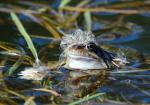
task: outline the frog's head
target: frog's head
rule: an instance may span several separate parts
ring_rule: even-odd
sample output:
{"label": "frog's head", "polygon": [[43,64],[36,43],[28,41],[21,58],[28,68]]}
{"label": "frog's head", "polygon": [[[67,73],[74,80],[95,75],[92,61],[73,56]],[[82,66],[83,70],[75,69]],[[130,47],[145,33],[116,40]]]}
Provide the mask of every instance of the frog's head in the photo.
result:
{"label": "frog's head", "polygon": [[94,35],[90,32],[83,31],[79,29],[77,30],[73,33],[71,34],[67,34],[63,37],[60,45],[63,50],[64,55],[67,60],[65,64],[71,68],[76,69],[85,69],[83,70],[90,69],[99,69],[106,68],[106,66],[102,60],[103,59],[101,59],[96,55],[98,54],[96,54],[90,50],[90,47],[94,45],[97,45],[96,39]]}
{"label": "frog's head", "polygon": [[97,44],[95,37],[91,32],[89,32],[83,31],[79,29],[75,31],[75,32],[71,34],[67,34],[63,37],[60,45],[62,49],[63,49],[65,54],[66,54],[66,57],[75,56],[87,57],[91,56],[89,54],[88,45],[89,47],[91,43]]}

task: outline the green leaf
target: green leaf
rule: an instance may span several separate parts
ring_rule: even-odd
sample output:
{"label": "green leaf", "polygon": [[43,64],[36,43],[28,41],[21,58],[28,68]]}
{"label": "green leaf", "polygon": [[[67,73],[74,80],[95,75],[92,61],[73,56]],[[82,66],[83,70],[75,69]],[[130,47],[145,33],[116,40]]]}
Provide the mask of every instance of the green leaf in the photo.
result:
{"label": "green leaf", "polygon": [[35,59],[36,63],[39,63],[40,61],[38,57],[37,51],[36,50],[30,37],[24,28],[22,24],[17,16],[14,12],[11,12],[11,17],[14,22],[16,25],[19,31],[26,41],[29,48],[33,55]]}
{"label": "green leaf", "polygon": [[84,13],[85,23],[86,25],[85,26],[86,30],[91,31],[92,25],[91,12],[86,12]]}
{"label": "green leaf", "polygon": [[61,0],[61,2],[59,8],[61,8],[67,5],[71,0]]}
{"label": "green leaf", "polygon": [[95,98],[99,96],[104,95],[104,93],[98,93],[91,96],[88,96],[76,101],[69,104],[67,105],[77,105],[81,103]]}

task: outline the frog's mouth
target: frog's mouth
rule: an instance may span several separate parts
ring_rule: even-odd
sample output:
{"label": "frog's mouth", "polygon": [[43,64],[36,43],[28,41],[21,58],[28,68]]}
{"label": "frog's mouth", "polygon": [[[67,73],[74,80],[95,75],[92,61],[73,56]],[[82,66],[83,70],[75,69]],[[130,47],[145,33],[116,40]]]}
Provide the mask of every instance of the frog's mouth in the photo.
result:
{"label": "frog's mouth", "polygon": [[100,58],[94,53],[89,51],[89,50],[82,48],[84,49],[77,49],[71,48],[67,50],[66,53],[68,58],[78,60],[96,60]]}
{"label": "frog's mouth", "polygon": [[70,53],[69,58],[76,60],[87,60],[85,61],[93,60],[97,60],[93,58],[89,56],[90,57],[86,56],[78,55],[71,54]]}
{"label": "frog's mouth", "polygon": [[70,48],[66,50],[67,60],[66,64],[67,66],[68,64],[69,68],[76,69],[84,70],[95,69],[101,69],[106,68],[106,66],[102,61],[94,52],[90,52],[90,51],[84,48],[82,49],[78,49]]}

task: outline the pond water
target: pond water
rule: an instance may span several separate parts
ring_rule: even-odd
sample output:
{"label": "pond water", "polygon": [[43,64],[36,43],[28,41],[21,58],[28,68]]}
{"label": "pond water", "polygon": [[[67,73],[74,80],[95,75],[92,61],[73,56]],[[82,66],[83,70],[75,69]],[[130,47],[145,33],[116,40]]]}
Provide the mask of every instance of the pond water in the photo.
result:
{"label": "pond water", "polygon": [[[105,83],[100,87],[96,89],[96,92],[106,93],[102,99],[97,99],[97,101],[89,101],[89,104],[93,104],[97,105],[104,99],[104,104],[108,105],[112,103],[117,105],[136,104],[149,104],[150,102],[150,64],[150,43],[150,26],[149,28],[150,20],[150,14],[133,14],[129,15],[109,13],[102,13],[92,12],[92,32],[95,34],[100,45],[109,50],[118,49],[125,53],[127,58],[130,62],[124,70],[141,70],[140,72],[122,73],[111,74],[107,79]],[[33,96],[35,101],[37,105],[50,104],[48,103],[57,104],[66,104],[70,103],[74,99],[79,99],[77,98],[72,98],[71,94],[66,94],[64,90],[64,84],[58,85],[58,81],[63,81],[64,78],[60,75],[54,75],[53,79],[55,80],[56,83],[49,83],[54,81],[47,81],[52,78],[46,78],[46,80],[41,82],[24,80],[18,78],[17,73],[21,72],[25,67],[29,67],[33,64],[34,60],[32,55],[27,46],[26,42],[23,37],[19,34],[18,30],[15,25],[12,21],[9,13],[3,12],[0,11],[0,35],[1,33],[0,42],[0,58],[1,62],[0,69],[1,70],[0,77],[0,94],[3,96],[0,96],[0,104],[23,104],[27,96]],[[59,40],[54,39],[52,34],[46,28],[40,24],[38,24],[40,17],[37,17],[38,22],[34,19],[24,13],[18,14],[18,15],[25,28],[32,38],[32,40],[37,49],[40,58],[42,62],[51,66],[58,62],[61,51],[59,47]],[[26,58],[24,62],[19,66],[12,76],[8,77],[5,74],[10,68],[18,59],[18,57],[5,54],[8,51],[12,51],[19,52],[21,48],[25,52]],[[68,33],[72,30],[75,29],[74,24],[77,24],[78,28],[85,30],[85,26],[84,15],[78,17],[76,21],[72,26],[62,29],[64,32]],[[35,5],[30,2],[28,3],[32,5],[22,5],[23,1],[17,2],[12,2],[12,3],[8,0],[8,2],[0,2],[0,7],[8,7],[4,5],[20,6],[31,9],[35,10],[41,6],[34,7]],[[35,88],[51,87],[50,84],[55,86],[51,86],[63,95],[60,97],[52,96],[47,92],[32,90]],[[59,0],[55,0],[49,2],[39,1],[41,4],[57,8],[60,2]],[[99,0],[94,0],[91,5],[102,5],[106,2],[99,2]],[[46,11],[41,15],[54,19],[49,12]],[[108,4],[113,4],[120,2],[117,0],[108,0]],[[58,20],[51,22],[55,24],[62,24],[60,20],[60,22]],[[68,13],[63,13],[68,17],[74,14]],[[78,1],[74,2],[71,2],[70,5],[74,5],[78,3]],[[67,70],[62,70],[62,72],[66,74]],[[20,95],[12,92],[16,92],[22,95]]]}

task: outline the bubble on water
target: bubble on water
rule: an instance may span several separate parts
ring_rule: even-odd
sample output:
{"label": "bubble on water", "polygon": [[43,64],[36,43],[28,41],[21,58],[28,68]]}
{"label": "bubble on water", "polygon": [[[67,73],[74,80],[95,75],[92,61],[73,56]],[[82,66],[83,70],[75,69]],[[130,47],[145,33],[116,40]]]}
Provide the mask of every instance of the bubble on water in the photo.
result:
{"label": "bubble on water", "polygon": [[125,64],[129,63],[127,60],[126,56],[125,55],[122,51],[117,52],[117,55],[114,57],[113,62],[115,65],[119,67],[122,66],[127,65]]}
{"label": "bubble on water", "polygon": [[83,31],[81,29],[77,29],[76,31],[75,29],[75,32],[71,34],[65,34],[63,38],[62,39],[60,46],[62,49],[66,49],[65,48],[74,44],[86,44],[90,42],[96,43],[96,39],[94,35],[91,33],[93,32]]}
{"label": "bubble on water", "polygon": [[33,65],[35,66],[26,68],[17,75],[21,76],[19,78],[23,79],[32,80],[42,80],[45,76],[49,74],[50,71],[48,67],[43,65]]}

